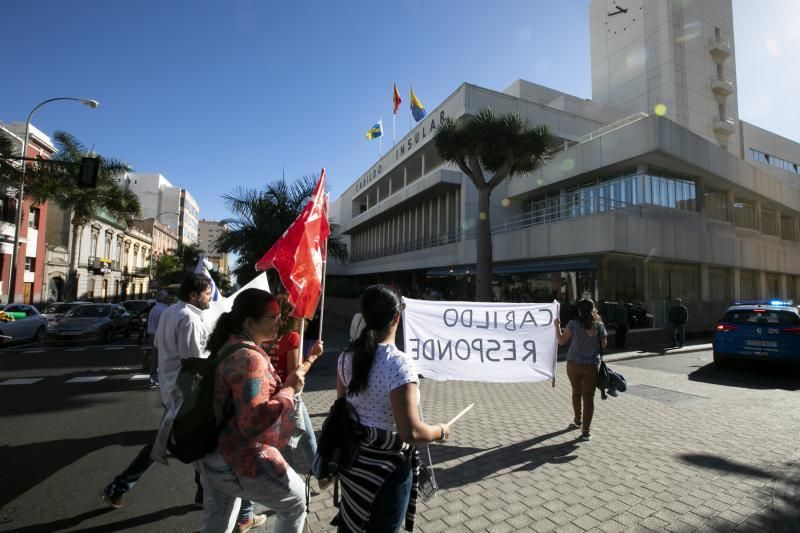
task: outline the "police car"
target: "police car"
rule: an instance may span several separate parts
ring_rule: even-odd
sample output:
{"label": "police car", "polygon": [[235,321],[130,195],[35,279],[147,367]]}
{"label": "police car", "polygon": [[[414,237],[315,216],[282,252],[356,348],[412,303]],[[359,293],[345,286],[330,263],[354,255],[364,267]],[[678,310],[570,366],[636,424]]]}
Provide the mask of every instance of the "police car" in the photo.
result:
{"label": "police car", "polygon": [[728,361],[736,359],[768,359],[800,362],[800,309],[790,301],[744,301],[736,302],[727,309],[723,318],[718,321],[713,340],[713,354],[714,362],[717,367],[724,366]]}

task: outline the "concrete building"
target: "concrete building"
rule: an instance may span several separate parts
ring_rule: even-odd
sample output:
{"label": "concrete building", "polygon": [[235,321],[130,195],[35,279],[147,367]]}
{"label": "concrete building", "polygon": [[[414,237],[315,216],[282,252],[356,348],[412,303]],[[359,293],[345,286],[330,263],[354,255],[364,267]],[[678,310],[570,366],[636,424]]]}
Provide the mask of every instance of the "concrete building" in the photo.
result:
{"label": "concrete building", "polygon": [[156,257],[164,253],[171,253],[177,248],[178,242],[177,234],[168,226],[152,218],[141,220],[134,220],[134,227],[140,231],[152,237],[152,254]]}
{"label": "concrete building", "polygon": [[547,124],[563,148],[540,171],[508,180],[493,191],[491,211],[494,260],[494,298],[509,301],[573,301],[582,297],[629,303],[634,327],[663,326],[671,298],[683,297],[691,313],[690,329],[710,329],[733,298],[800,298],[800,144],[739,120],[731,0],[657,2],[594,0],[590,8],[593,100],[587,100],[519,79],[502,92],[464,83],[353,183],[332,205],[331,214],[349,245],[351,263],[330,265],[329,274],[363,284],[379,281],[398,283],[406,294],[418,296],[433,288],[449,299],[471,299],[474,295],[476,190],[468,178],[438,156],[433,140],[441,119],[470,116],[489,106],[499,113],[517,112],[534,124]]}
{"label": "concrete building", "polygon": [[102,212],[90,224],[86,224],[79,235],[77,246],[78,251],[76,287],[71,296],[65,293],[69,270],[69,253],[72,235],[71,214],[54,205],[50,208],[47,223],[48,247],[48,258],[45,275],[47,282],[49,301],[62,301],[66,299],[93,299],[98,302],[117,301],[128,299],[146,298],[149,291],[149,275],[152,245],[152,236],[134,227],[127,228],[108,213]]}
{"label": "concrete building", "polygon": [[[20,244],[17,259],[17,273],[15,287],[15,298],[16,302],[39,303],[46,301],[47,291],[44,274],[46,258],[46,243],[44,225],[48,211],[48,203],[33,205],[28,197],[24,197],[22,223],[19,234]],[[7,303],[9,289],[14,237],[16,227],[18,184],[11,182],[4,176],[0,176],[0,302]],[[27,157],[50,159],[56,150],[50,138],[37,128],[31,124],[29,135]],[[0,124],[0,134],[11,140],[19,156],[24,142],[25,123],[16,122],[8,124]]]}
{"label": "concrete building", "polygon": [[209,262],[213,264],[215,269],[226,276],[230,276],[229,259],[228,254],[222,252],[214,245],[216,241],[220,236],[228,231],[228,225],[223,222],[207,220],[199,220],[199,240],[198,244],[199,248],[205,252],[205,257]]}
{"label": "concrete building", "polygon": [[195,244],[198,240],[199,207],[197,203],[186,189],[173,186],[163,175],[156,173],[146,173],[130,172],[119,179],[122,185],[136,194],[141,202],[143,219],[154,218],[170,227],[177,235],[179,241],[189,244]]}

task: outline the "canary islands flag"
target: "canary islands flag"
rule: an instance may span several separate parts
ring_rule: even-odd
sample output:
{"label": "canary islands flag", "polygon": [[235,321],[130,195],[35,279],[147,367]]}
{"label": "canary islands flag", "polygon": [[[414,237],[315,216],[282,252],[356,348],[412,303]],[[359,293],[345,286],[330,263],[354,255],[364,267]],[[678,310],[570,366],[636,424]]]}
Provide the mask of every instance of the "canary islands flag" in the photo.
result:
{"label": "canary islands flag", "polygon": [[383,135],[382,120],[379,120],[373,127],[366,132],[366,138],[370,140],[381,137]]}
{"label": "canary islands flag", "polygon": [[410,101],[410,106],[413,117],[418,122],[426,116],[426,112],[425,108],[414,93],[412,84],[411,88]]}

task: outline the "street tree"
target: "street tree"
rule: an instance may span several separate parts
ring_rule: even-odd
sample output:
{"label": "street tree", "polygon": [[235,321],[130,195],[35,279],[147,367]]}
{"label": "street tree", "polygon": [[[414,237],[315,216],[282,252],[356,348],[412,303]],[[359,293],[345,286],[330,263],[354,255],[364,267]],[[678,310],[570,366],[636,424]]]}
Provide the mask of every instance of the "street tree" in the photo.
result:
{"label": "street tree", "polygon": [[[305,176],[289,184],[284,178],[270,183],[262,190],[239,187],[223,196],[224,203],[235,216],[225,220],[229,228],[214,244],[221,252],[238,254],[238,259],[234,271],[238,284],[242,286],[251,280],[258,274],[255,269],[255,264],[278,239],[298,216],[311,197],[319,176]],[[339,260],[346,261],[348,257],[346,246],[340,238],[333,235],[328,239],[328,252],[330,257]]]}
{"label": "street tree", "polygon": [[[55,172],[45,170],[52,165],[43,165],[42,179],[43,199],[52,199],[63,209],[71,213],[72,235],[70,255],[70,272],[67,294],[73,296],[76,288],[74,284],[80,259],[80,238],[84,226],[104,211],[129,228],[134,218],[140,216],[141,210],[139,201],[134,193],[120,185],[116,179],[130,169],[129,165],[117,159],[104,157],[90,151],[74,136],[64,131],[55,131],[54,142],[59,151],[53,157],[53,161],[66,163]],[[80,162],[83,157],[97,157],[100,161],[100,165],[96,188],[81,188],[77,186],[77,176]]]}
{"label": "street tree", "polygon": [[448,118],[442,121],[435,137],[435,145],[440,156],[446,161],[457,165],[460,170],[470,178],[478,193],[478,212],[475,222],[476,256],[476,301],[492,301],[492,243],[490,205],[492,191],[506,179],[519,175],[529,175],[550,158],[555,148],[554,139],[545,125],[531,127],[528,120],[515,113],[496,115],[492,109],[486,108],[476,115],[463,117],[456,121]]}

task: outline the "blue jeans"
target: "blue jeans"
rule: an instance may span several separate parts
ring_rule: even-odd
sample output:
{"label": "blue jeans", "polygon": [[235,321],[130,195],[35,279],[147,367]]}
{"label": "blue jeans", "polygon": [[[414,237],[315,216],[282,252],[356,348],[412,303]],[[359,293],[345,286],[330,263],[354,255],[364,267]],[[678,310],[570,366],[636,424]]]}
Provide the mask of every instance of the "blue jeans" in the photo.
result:
{"label": "blue jeans", "polygon": [[147,333],[147,342],[151,349],[150,352],[150,384],[158,383],[159,380],[158,375],[158,353],[157,349],[154,344],[154,336]]}
{"label": "blue jeans", "polygon": [[299,438],[298,445],[305,459],[309,469],[316,455],[317,447],[316,437],[310,415],[307,408],[301,399],[301,404],[300,409],[305,429],[304,433]]}
{"label": "blue jeans", "polygon": [[278,476],[271,464],[265,464],[262,472],[255,479],[238,475],[215,450],[196,463],[200,468],[205,494],[203,521],[200,533],[232,532],[234,525],[234,512],[240,504],[240,498],[251,499],[275,511],[277,516],[273,532],[280,533],[301,533],[306,519],[305,503],[305,484],[295,471],[289,468],[285,476]]}
{"label": "blue jeans", "polygon": [[411,454],[389,476],[384,482],[376,496],[370,511],[370,519],[367,525],[367,532],[398,532],[404,524],[406,512],[410,498],[411,487],[413,478],[412,473],[412,465]]}

